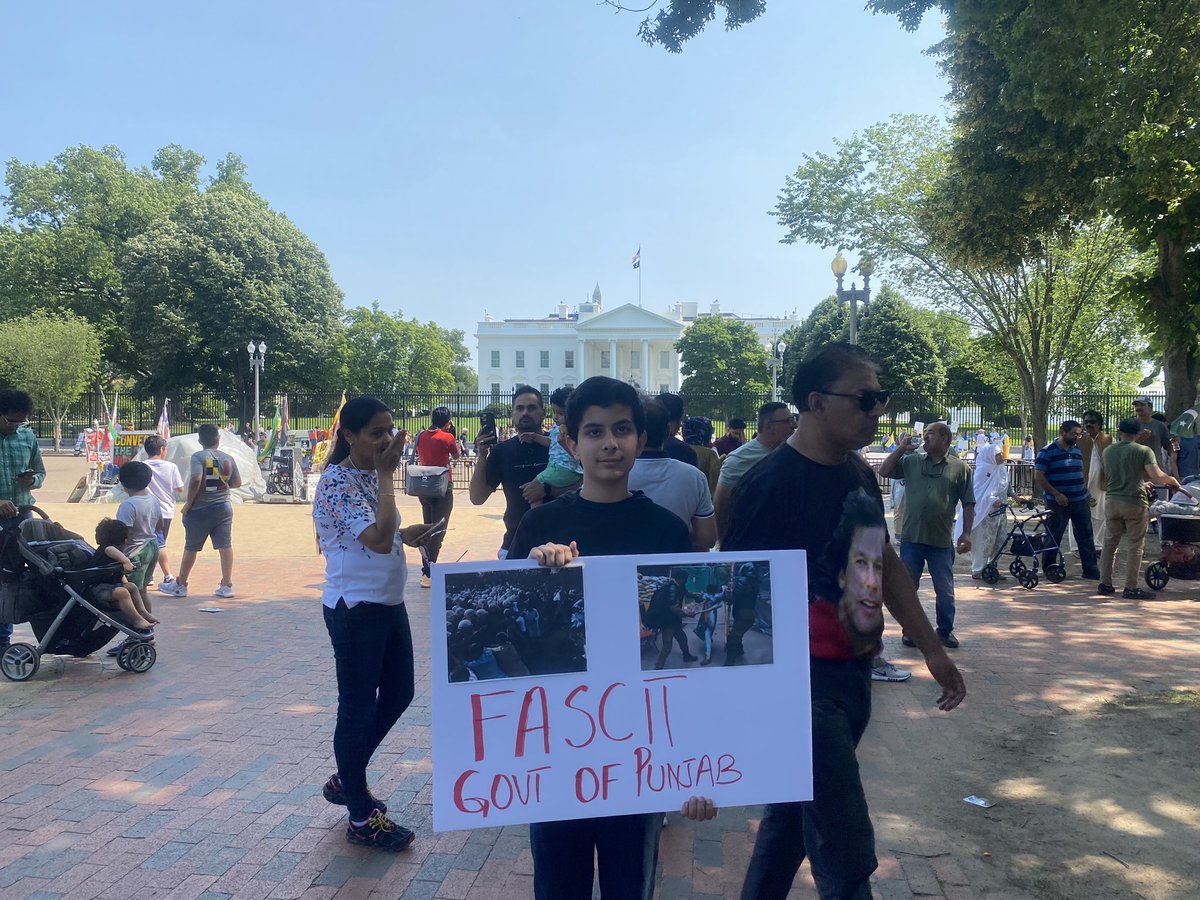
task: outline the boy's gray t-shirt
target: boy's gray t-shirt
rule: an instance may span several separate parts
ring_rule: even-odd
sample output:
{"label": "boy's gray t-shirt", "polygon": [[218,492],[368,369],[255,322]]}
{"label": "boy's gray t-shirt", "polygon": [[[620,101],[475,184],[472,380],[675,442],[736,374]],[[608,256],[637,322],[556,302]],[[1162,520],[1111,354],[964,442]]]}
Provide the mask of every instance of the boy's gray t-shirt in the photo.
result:
{"label": "boy's gray t-shirt", "polygon": [[230,502],[229,481],[238,470],[236,462],[231,455],[214,448],[199,450],[191,456],[189,478],[201,477],[200,488],[193,503],[193,509]]}
{"label": "boy's gray t-shirt", "polygon": [[127,556],[131,557],[138,553],[146,544],[155,539],[155,533],[161,519],[161,511],[157,499],[148,494],[130,496],[120,504],[115,518],[129,526],[128,542],[124,551]]}

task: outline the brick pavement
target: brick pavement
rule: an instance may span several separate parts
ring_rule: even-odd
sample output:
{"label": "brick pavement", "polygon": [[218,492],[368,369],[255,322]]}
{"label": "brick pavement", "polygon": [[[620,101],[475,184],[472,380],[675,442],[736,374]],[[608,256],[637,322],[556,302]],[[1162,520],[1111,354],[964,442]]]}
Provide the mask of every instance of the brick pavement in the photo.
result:
{"label": "brick pavement", "polygon": [[[47,656],[42,672],[29,684],[0,683],[0,897],[354,898],[367,897],[491,900],[531,897],[531,862],[524,827],[435,834],[431,831],[429,596],[411,580],[407,594],[417,640],[417,698],[378,754],[370,774],[377,791],[419,836],[411,850],[396,857],[349,846],[342,835],[343,810],[324,803],[319,788],[332,769],[331,735],[336,698],[331,656],[317,605],[322,566],[312,550],[306,506],[271,514],[294,530],[294,556],[248,559],[237,570],[238,600],[218,601],[206,596],[160,600],[159,663],[146,676],[123,674],[109,659],[63,660]],[[922,668],[908,683],[875,685],[875,716],[859,751],[881,858],[872,891],[877,898],[1017,896],[985,854],[958,831],[962,818],[980,813],[960,798],[995,786],[977,782],[986,748],[1021,726],[1092,706],[1116,693],[1197,686],[1199,606],[1188,583],[1173,583],[1158,604],[1079,596],[1070,583],[1029,593],[1012,586],[988,588],[959,576],[959,661],[971,694],[961,710],[945,716],[932,707],[936,686]],[[716,821],[692,825],[672,816],[662,840],[659,898],[737,897],[761,810],[725,809]],[[476,509],[459,502],[442,559],[487,557],[494,547],[500,505]],[[901,665],[916,665],[916,651],[901,649],[894,624],[886,637],[890,656]],[[216,584],[215,559],[201,559],[193,584]],[[791,897],[816,897],[805,867]]]}

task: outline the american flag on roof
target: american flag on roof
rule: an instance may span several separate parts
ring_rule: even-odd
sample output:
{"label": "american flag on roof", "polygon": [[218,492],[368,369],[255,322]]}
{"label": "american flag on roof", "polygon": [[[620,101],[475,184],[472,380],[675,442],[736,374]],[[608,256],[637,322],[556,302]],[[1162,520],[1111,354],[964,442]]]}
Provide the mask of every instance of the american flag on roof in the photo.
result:
{"label": "american flag on roof", "polygon": [[632,267],[637,270],[640,266],[640,246],[637,251],[632,258]]}
{"label": "american flag on roof", "polygon": [[171,435],[170,429],[169,406],[169,398],[164,398],[164,404],[157,423],[156,430],[157,434],[165,440],[169,440]]}

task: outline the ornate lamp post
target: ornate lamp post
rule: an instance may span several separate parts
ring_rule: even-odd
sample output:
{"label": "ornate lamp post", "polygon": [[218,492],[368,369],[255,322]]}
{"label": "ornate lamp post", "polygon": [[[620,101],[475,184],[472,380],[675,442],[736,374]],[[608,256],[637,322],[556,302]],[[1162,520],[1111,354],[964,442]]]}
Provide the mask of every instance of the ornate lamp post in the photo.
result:
{"label": "ornate lamp post", "polygon": [[873,261],[866,255],[861,256],[858,265],[854,268],[863,276],[863,288],[859,291],[853,282],[850,289],[843,289],[843,278],[848,269],[848,262],[839,250],[831,264],[831,269],[837,281],[836,293],[839,305],[848,300],[850,305],[849,340],[851,344],[857,344],[858,318],[858,302],[862,302],[862,311],[865,316],[868,311],[870,295],[870,277],[874,270]]}
{"label": "ornate lamp post", "polygon": [[773,401],[779,401],[780,397],[777,374],[787,345],[785,341],[772,339],[764,344],[770,358],[772,386],[772,397]]}
{"label": "ornate lamp post", "polygon": [[260,371],[265,370],[265,357],[267,346],[264,341],[259,341],[256,346],[255,341],[251,341],[245,346],[249,356],[250,364],[254,374],[254,431],[253,438],[256,443],[260,433]]}

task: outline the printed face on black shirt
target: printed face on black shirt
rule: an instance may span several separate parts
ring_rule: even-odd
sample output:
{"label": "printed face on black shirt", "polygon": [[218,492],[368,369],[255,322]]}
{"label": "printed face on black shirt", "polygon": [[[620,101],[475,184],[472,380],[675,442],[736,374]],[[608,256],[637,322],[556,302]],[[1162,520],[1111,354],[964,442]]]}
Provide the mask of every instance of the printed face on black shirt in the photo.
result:
{"label": "printed face on black shirt", "polygon": [[883,526],[856,528],[849,548],[848,557],[838,576],[838,585],[842,592],[839,611],[839,616],[852,639],[868,638],[873,647],[883,630],[882,597],[882,580],[883,558],[886,530]]}

